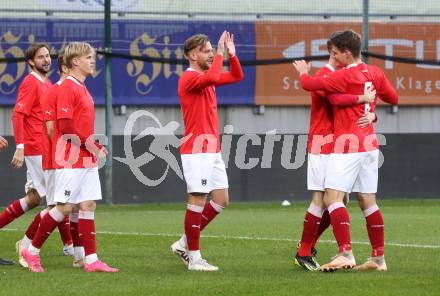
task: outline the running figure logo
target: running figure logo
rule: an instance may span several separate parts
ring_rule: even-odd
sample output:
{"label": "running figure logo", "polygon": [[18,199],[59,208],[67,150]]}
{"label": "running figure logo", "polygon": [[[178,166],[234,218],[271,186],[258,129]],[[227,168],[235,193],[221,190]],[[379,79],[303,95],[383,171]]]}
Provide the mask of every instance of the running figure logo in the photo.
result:
{"label": "running figure logo", "polygon": [[[166,177],[170,168],[183,180],[183,176],[182,171],[176,158],[170,150],[170,146],[177,148],[188,139],[191,135],[184,138],[180,139],[175,135],[175,131],[179,128],[179,122],[172,121],[163,126],[159,120],[152,113],[145,110],[139,110],[132,113],[128,119],[124,129],[124,146],[125,158],[119,157],[115,157],[114,159],[128,165],[138,181],[147,186],[153,187],[159,185]],[[157,157],[166,162],[166,168],[160,177],[156,179],[151,179],[143,174],[143,172],[139,169]],[[154,136],[153,140],[148,148],[148,150],[141,155],[135,158],[133,153],[132,142],[137,141],[147,136]],[[156,126],[150,126],[146,128],[132,140],[131,137],[134,126],[137,120],[144,117],[149,121],[152,120]]]}

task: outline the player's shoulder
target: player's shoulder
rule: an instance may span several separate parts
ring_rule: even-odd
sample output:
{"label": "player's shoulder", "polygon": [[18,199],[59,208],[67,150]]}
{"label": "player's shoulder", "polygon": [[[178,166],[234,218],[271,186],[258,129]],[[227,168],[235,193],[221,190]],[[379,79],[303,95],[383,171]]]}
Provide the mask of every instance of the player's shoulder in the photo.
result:
{"label": "player's shoulder", "polygon": [[37,77],[34,77],[36,76],[29,73],[30,74],[26,75],[22,82],[20,86],[23,87],[33,87],[38,86],[38,85],[40,82]]}
{"label": "player's shoulder", "polygon": [[189,68],[185,70],[180,77],[178,83],[179,88],[183,88],[189,83],[196,77],[199,75],[200,75],[200,73],[190,68]]}
{"label": "player's shoulder", "polygon": [[78,87],[79,82],[75,81],[74,78],[67,77],[67,78],[62,81],[63,82],[59,84],[59,90],[70,90],[78,88],[79,86]]}
{"label": "player's shoulder", "polygon": [[201,74],[197,71],[191,68],[187,68],[183,73],[182,72],[181,79],[191,79],[189,78],[194,77],[199,75]]}
{"label": "player's shoulder", "polygon": [[330,64],[326,64],[325,66],[321,68],[316,72],[315,76],[322,76],[326,77],[337,70],[333,68]]}
{"label": "player's shoulder", "polygon": [[366,69],[371,72],[376,73],[384,73],[383,69],[378,66],[369,64],[366,64]]}

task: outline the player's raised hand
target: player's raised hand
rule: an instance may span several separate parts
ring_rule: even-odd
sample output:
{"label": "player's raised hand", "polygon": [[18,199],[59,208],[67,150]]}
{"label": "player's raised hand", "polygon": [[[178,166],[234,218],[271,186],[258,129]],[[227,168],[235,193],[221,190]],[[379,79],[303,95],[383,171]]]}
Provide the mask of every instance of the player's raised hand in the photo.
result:
{"label": "player's raised hand", "polygon": [[309,62],[308,64],[306,61],[302,60],[297,60],[292,63],[294,67],[300,75],[307,74],[309,73],[311,68],[311,63]]}
{"label": "player's raised hand", "polygon": [[24,149],[22,148],[16,148],[15,152],[12,159],[11,164],[13,168],[18,169],[22,167],[24,162]]}
{"label": "player's raised hand", "polygon": [[226,47],[229,57],[234,57],[236,55],[236,51],[234,41],[234,35],[228,32],[227,31],[226,42]]}
{"label": "player's raised hand", "polygon": [[223,55],[225,51],[225,46],[226,38],[228,33],[225,29],[220,37],[218,43],[217,50],[217,54],[219,54]]}
{"label": "player's raised hand", "polygon": [[6,150],[8,146],[8,143],[6,139],[0,136],[0,150]]}

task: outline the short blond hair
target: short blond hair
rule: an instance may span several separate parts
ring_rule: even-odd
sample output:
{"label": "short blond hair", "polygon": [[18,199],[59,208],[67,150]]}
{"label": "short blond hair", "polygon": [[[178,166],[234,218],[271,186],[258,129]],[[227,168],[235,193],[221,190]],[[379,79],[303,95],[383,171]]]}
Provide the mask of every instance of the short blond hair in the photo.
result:
{"label": "short blond hair", "polygon": [[190,37],[185,41],[184,46],[184,52],[185,56],[188,56],[189,52],[197,47],[206,45],[210,41],[207,35],[201,34],[197,34]]}
{"label": "short blond hair", "polygon": [[64,63],[69,69],[73,67],[72,62],[74,58],[91,54],[95,54],[95,50],[89,43],[85,42],[72,42],[66,46],[64,52],[64,58],[63,56]]}

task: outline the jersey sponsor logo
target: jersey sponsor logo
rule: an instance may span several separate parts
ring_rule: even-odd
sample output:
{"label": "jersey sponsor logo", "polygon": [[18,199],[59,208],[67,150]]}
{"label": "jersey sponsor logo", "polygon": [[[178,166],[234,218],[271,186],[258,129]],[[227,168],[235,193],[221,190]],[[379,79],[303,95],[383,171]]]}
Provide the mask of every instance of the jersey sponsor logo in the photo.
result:
{"label": "jersey sponsor logo", "polygon": [[207,179],[201,179],[201,182],[202,186],[206,186],[207,184]]}
{"label": "jersey sponsor logo", "polygon": [[71,193],[71,191],[69,190],[65,190],[64,194],[66,197],[70,197]]}
{"label": "jersey sponsor logo", "polygon": [[45,110],[45,113],[49,115],[51,115],[52,112],[48,110]]}
{"label": "jersey sponsor logo", "polygon": [[18,107],[23,108],[24,106],[24,104],[20,102],[17,103]]}
{"label": "jersey sponsor logo", "polygon": [[60,109],[66,113],[68,112],[68,108],[62,108]]}

